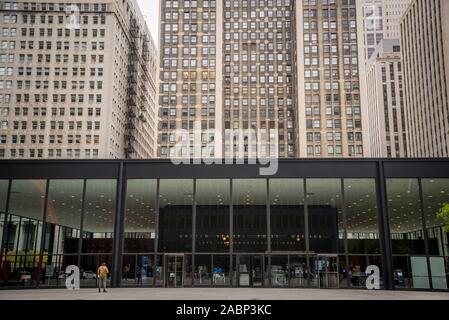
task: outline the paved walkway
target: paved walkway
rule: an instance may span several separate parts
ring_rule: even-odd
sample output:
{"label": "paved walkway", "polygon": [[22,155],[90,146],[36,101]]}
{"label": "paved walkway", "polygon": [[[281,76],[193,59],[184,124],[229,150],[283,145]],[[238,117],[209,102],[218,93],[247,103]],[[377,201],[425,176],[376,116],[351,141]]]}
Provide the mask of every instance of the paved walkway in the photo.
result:
{"label": "paved walkway", "polygon": [[449,293],[416,292],[396,291],[376,291],[354,290],[328,290],[306,289],[238,289],[234,288],[212,289],[207,288],[183,289],[169,289],[155,288],[153,289],[109,289],[107,293],[99,293],[94,289],[84,289],[77,291],[71,291],[63,289],[55,290],[22,290],[6,291],[0,290],[0,300],[449,300]]}

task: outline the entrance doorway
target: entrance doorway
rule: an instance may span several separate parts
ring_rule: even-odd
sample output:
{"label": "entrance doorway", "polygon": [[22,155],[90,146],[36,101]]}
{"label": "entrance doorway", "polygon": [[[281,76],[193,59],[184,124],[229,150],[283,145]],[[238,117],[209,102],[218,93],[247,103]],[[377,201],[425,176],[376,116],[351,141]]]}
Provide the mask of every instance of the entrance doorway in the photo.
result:
{"label": "entrance doorway", "polygon": [[166,273],[165,277],[166,281],[165,286],[168,288],[183,288],[184,262],[184,255],[165,255],[165,266]]}
{"label": "entrance doorway", "polygon": [[317,255],[314,261],[313,267],[314,267],[317,276],[318,286],[319,288],[328,289],[339,289],[339,259],[338,255]]}
{"label": "entrance doorway", "polygon": [[237,258],[237,278],[239,287],[263,287],[265,266],[264,261],[264,255],[238,255]]}

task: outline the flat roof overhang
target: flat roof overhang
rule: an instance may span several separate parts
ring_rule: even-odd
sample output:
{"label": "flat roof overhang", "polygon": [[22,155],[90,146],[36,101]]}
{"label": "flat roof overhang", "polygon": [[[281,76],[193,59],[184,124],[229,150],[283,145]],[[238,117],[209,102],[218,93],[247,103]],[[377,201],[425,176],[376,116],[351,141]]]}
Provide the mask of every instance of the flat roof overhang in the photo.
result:
{"label": "flat roof overhang", "polygon": [[377,178],[381,172],[385,178],[449,178],[449,159],[278,159],[279,168],[276,174],[269,176],[260,175],[260,169],[265,166],[258,164],[217,164],[209,165],[205,164],[175,165],[169,160],[4,160],[0,161],[0,179],[117,179],[120,175],[121,169],[127,179],[174,178],[308,178]]}

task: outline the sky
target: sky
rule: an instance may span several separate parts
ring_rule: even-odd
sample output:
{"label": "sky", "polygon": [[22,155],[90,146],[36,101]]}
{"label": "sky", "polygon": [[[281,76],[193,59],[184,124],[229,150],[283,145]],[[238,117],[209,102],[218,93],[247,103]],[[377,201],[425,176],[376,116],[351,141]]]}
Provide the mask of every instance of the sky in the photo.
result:
{"label": "sky", "polygon": [[137,0],[138,3],[146,20],[151,33],[157,47],[159,42],[158,40],[159,34],[159,0]]}

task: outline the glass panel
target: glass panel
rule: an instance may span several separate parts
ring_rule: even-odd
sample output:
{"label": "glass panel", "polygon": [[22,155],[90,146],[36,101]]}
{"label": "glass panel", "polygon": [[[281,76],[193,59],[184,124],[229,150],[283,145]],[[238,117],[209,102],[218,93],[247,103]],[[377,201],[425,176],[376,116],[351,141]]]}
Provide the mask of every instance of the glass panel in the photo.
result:
{"label": "glass panel", "polygon": [[301,256],[291,255],[290,258],[289,270],[290,278],[290,287],[309,287],[309,283],[310,271],[308,265],[306,256]]}
{"label": "glass panel", "polygon": [[112,255],[81,255],[80,272],[80,287],[97,287],[97,270],[104,262],[109,271],[108,277],[107,286],[110,287],[110,283],[112,272],[111,267],[112,269]]}
{"label": "glass panel", "polygon": [[238,180],[233,181],[234,227],[234,251],[247,252],[267,252],[267,210],[266,206],[267,200],[267,184],[265,179],[256,179]]}
{"label": "glass panel", "polygon": [[161,180],[160,185],[159,206],[160,204],[159,215],[159,252],[169,252],[174,253],[191,252],[192,248],[192,241],[193,185],[193,180]]}
{"label": "glass panel", "polygon": [[229,224],[230,212],[230,180],[197,180],[196,185],[196,252],[229,252],[230,236]]}
{"label": "glass panel", "polygon": [[162,255],[157,255],[156,265],[155,272],[155,284],[160,287],[164,286],[164,256]]}
{"label": "glass panel", "polygon": [[124,255],[123,258],[122,280],[121,282],[122,286],[126,286],[135,285],[136,283],[136,256],[134,255]]}
{"label": "glass panel", "polygon": [[227,256],[219,256],[215,255],[214,257],[213,255],[213,285],[216,286],[229,286],[230,284],[230,256],[226,255]]}
{"label": "glass panel", "polygon": [[356,288],[366,288],[366,282],[367,276],[365,272],[369,263],[369,256],[348,256],[349,263],[348,272],[349,283],[351,287]]}
{"label": "glass panel", "polygon": [[[3,237],[4,222],[6,210],[7,195],[8,191],[9,181],[7,180],[0,180],[0,245],[2,245],[4,240]],[[3,250],[3,245],[0,249]],[[4,263],[5,265],[6,261],[6,259]]]}
{"label": "glass panel", "polygon": [[142,286],[151,286],[153,285],[154,259],[154,255],[141,255],[137,256],[136,277],[136,284]]}
{"label": "glass panel", "polygon": [[157,191],[157,180],[127,180],[127,188],[125,214],[124,253],[149,253],[154,251],[154,244],[156,232],[155,228]]}
{"label": "glass panel", "polygon": [[422,225],[422,214],[418,180],[414,179],[387,179],[387,193],[389,218],[392,242],[392,249],[394,254],[411,254],[416,255],[425,254],[425,250],[424,237]]}
{"label": "glass panel", "polygon": [[378,215],[375,179],[347,179],[344,181],[345,197],[345,202],[347,225],[348,249],[349,253],[364,254],[380,254],[380,248]]}
{"label": "glass panel", "polygon": [[185,255],[185,266],[184,283],[184,287],[192,287],[193,283],[193,275],[192,263],[193,263],[192,259],[192,255]]}
{"label": "glass panel", "polygon": [[288,264],[288,256],[277,256],[277,255],[271,257],[271,283],[273,287],[288,287],[289,285]]}
{"label": "glass panel", "polygon": [[32,285],[38,280],[44,280],[43,268],[40,275],[38,274],[39,256],[41,250],[43,226],[43,219],[45,200],[46,184],[46,180],[14,180],[11,186],[11,190],[8,221],[5,230],[6,233],[4,247],[6,256],[5,267],[10,270],[7,281],[8,285],[12,285],[27,286]]}
{"label": "glass panel", "polygon": [[58,256],[44,256],[43,263],[45,267],[43,271],[45,275],[45,282],[41,283],[40,286],[44,286],[59,287],[65,288],[66,286],[65,280],[66,276],[65,271],[68,265],[78,265],[78,256],[75,255],[71,256],[56,255]]}
{"label": "glass panel", "polygon": [[50,180],[49,190],[47,212],[46,236],[44,246],[44,255],[49,255],[47,263],[52,264],[52,257],[62,254],[77,254],[79,245],[83,190],[83,180]]}
{"label": "glass panel", "polygon": [[449,179],[422,179],[422,187],[426,224],[429,243],[429,251],[431,255],[440,256],[449,255],[449,242],[448,240],[449,234],[444,232],[442,228],[444,226],[444,222],[437,217],[439,210],[449,203]]}
{"label": "glass panel", "polygon": [[432,277],[432,281],[433,289],[443,290],[447,290],[448,289],[447,274],[446,275],[445,261],[443,257],[430,257],[430,264]]}
{"label": "glass panel", "polygon": [[270,192],[271,236],[271,243],[272,251],[306,251],[305,242],[304,206],[304,183],[302,179],[271,179],[269,187]]}
{"label": "glass panel", "polygon": [[395,283],[396,288],[405,288],[426,289],[430,288],[427,265],[426,257],[418,256],[393,256],[394,273],[394,277]]}
{"label": "glass panel", "polygon": [[45,200],[46,180],[13,180],[11,190],[9,212],[12,216],[7,227],[8,237],[7,250],[9,255],[17,254],[24,255],[30,255],[39,254],[40,250],[42,231],[42,224]]}
{"label": "glass panel", "polygon": [[341,198],[341,180],[337,179],[309,179],[307,182],[307,194],[309,223],[310,247],[311,251],[319,253],[329,253],[344,252],[344,237]]}
{"label": "glass panel", "polygon": [[194,285],[197,286],[210,286],[212,283],[212,265],[211,256],[209,255],[196,255],[195,258],[195,264]]}
{"label": "glass panel", "polygon": [[85,211],[84,216],[82,253],[112,253],[112,242],[114,226],[114,222],[116,199],[116,190],[117,184],[116,180],[88,180],[86,187]]}

